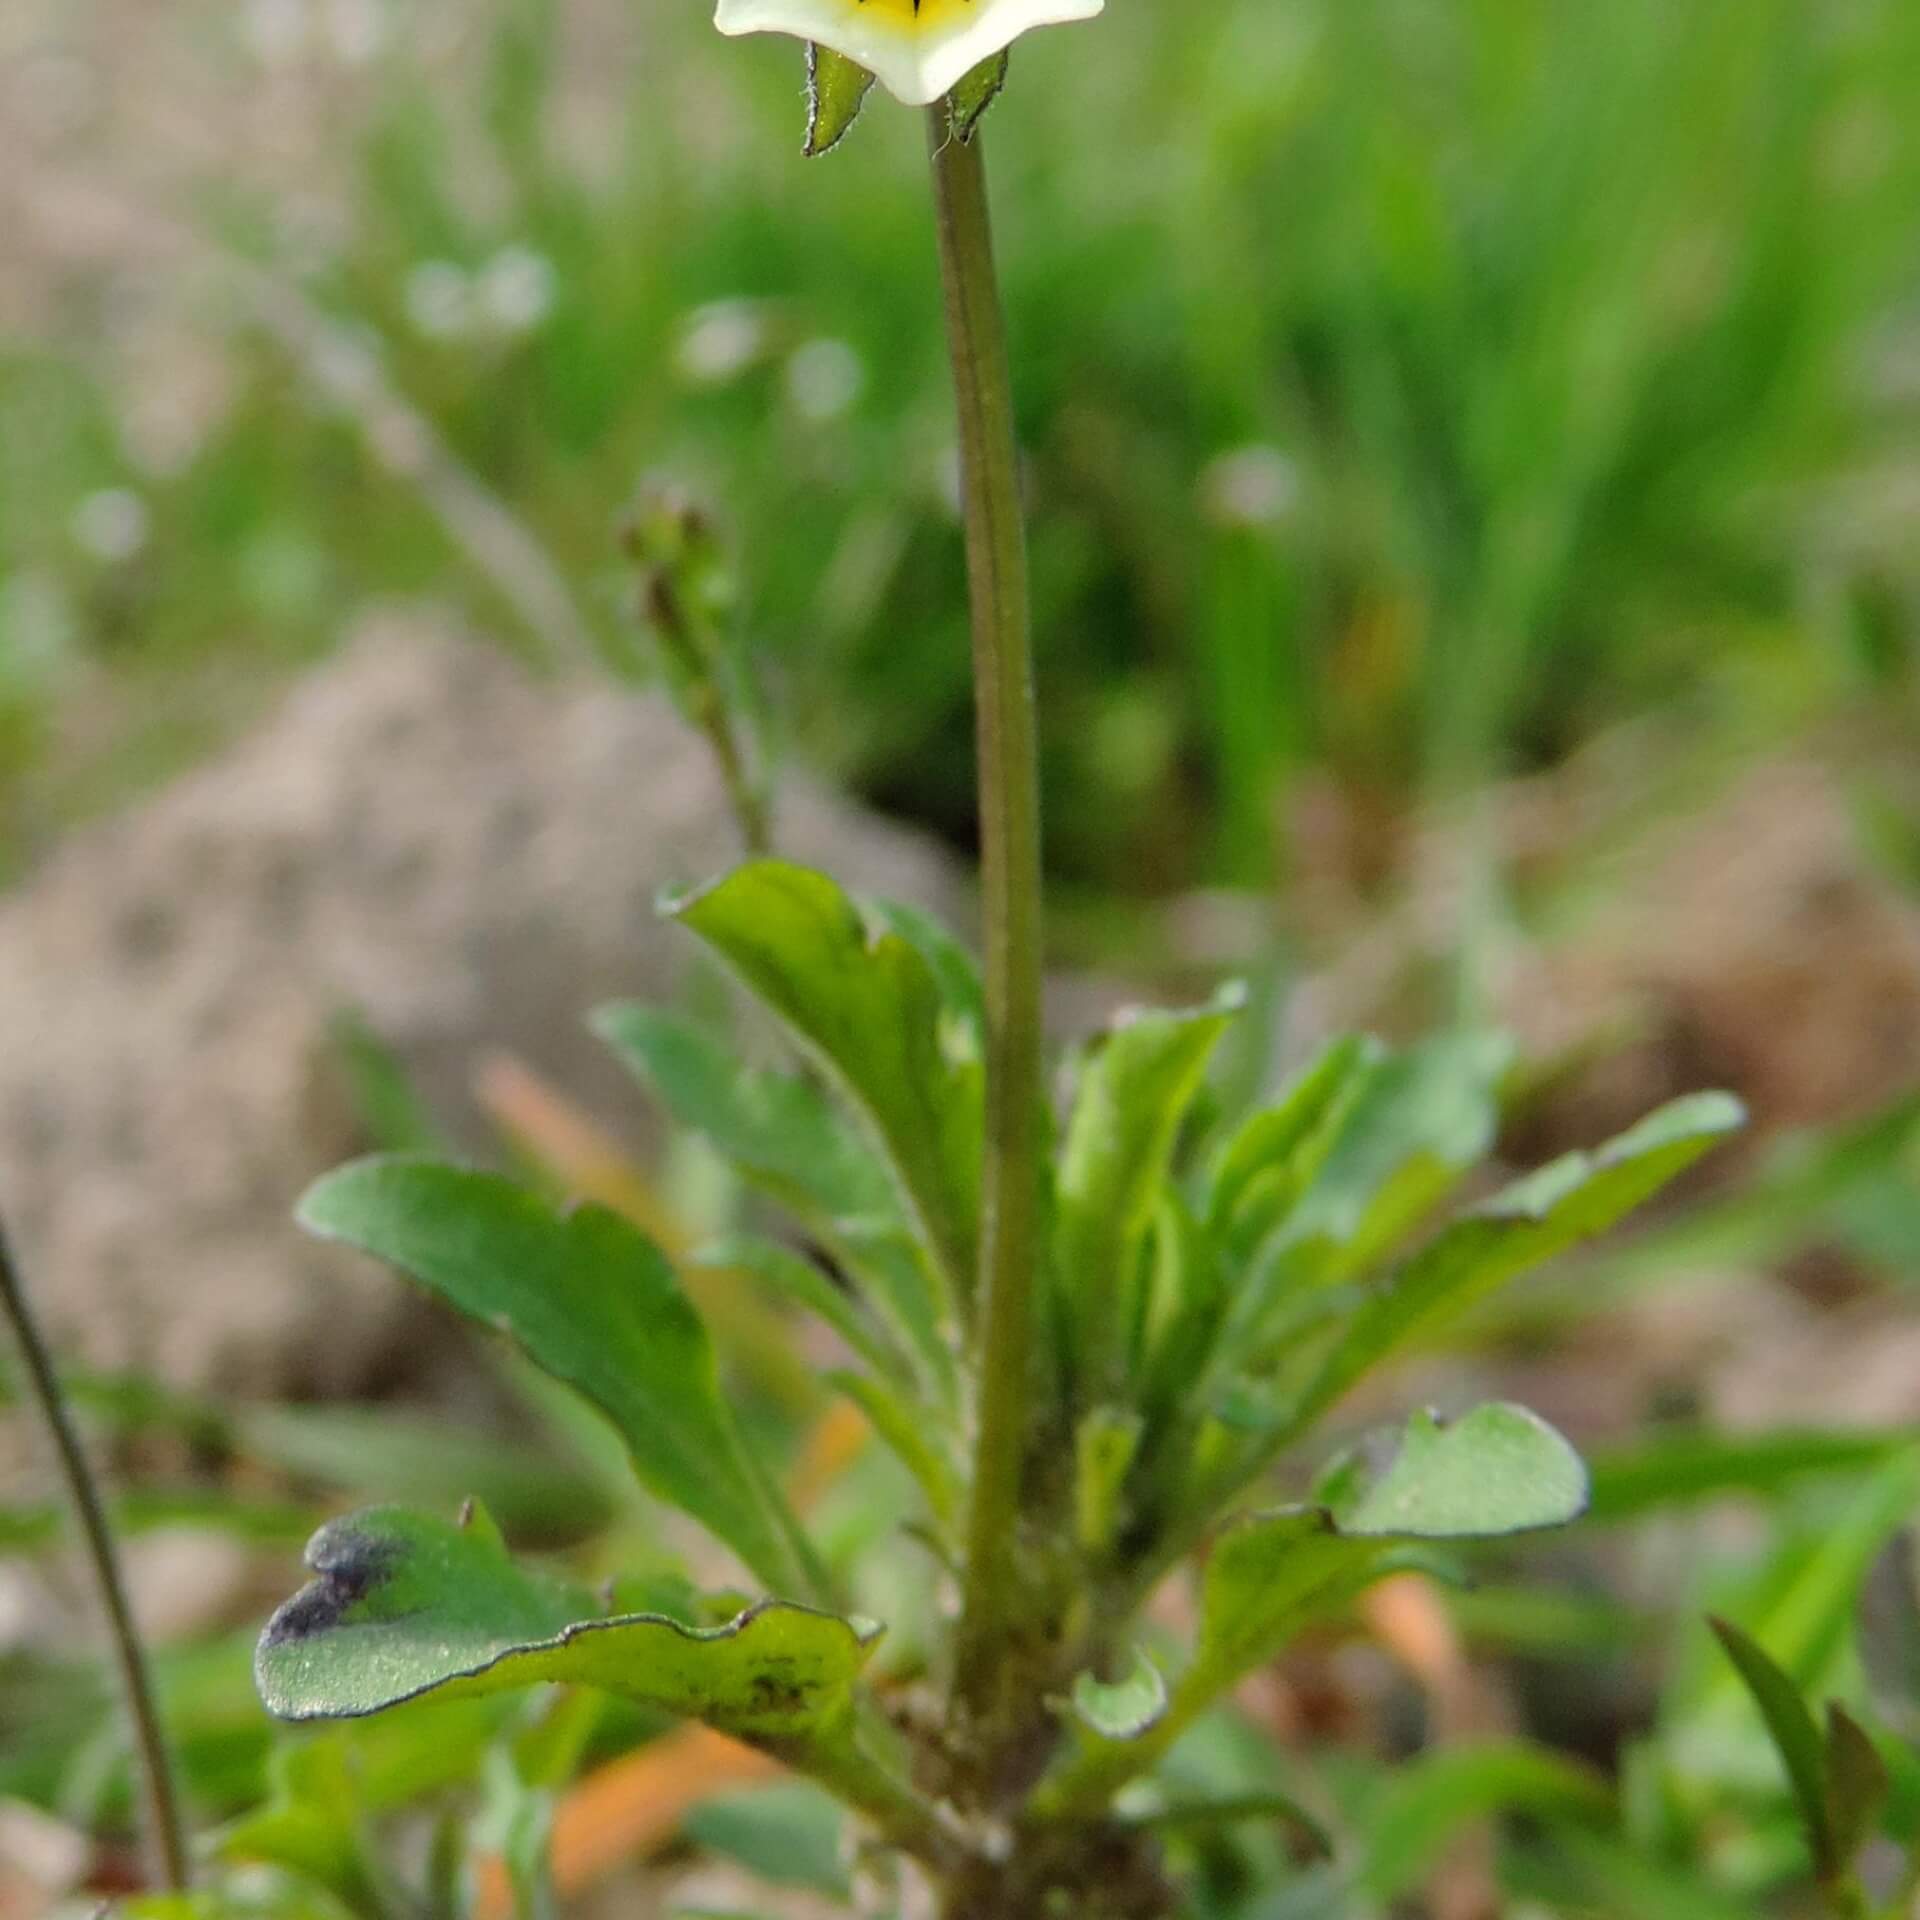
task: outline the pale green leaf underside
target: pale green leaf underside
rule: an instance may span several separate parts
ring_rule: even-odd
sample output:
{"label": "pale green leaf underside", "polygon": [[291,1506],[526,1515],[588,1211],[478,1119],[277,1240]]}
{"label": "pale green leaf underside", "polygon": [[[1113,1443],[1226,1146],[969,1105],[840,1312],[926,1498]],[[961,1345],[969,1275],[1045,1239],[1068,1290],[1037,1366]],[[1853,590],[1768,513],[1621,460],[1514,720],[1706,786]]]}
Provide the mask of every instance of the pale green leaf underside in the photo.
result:
{"label": "pale green leaf underside", "polygon": [[1585,1512],[1589,1496],[1588,1472],[1575,1450],[1545,1422],[1521,1406],[1499,1403],[1481,1406],[1452,1424],[1427,1413],[1416,1414],[1408,1425],[1391,1466],[1335,1515],[1339,1531],[1348,1538],[1483,1538],[1563,1525]]}
{"label": "pale green leaf underside", "polygon": [[298,1216],[309,1230],[391,1262],[473,1320],[514,1340],[541,1369],[576,1389],[614,1423],[644,1484],[703,1523],[775,1591],[818,1596],[820,1586],[791,1521],[750,1463],[722,1395],[710,1340],[659,1248],[624,1220],[596,1205],[559,1215],[538,1196],[498,1176],[416,1159],[388,1158],[354,1163],[319,1181],[302,1200]]}
{"label": "pale green leaf underside", "polygon": [[584,1619],[580,1596],[512,1564],[490,1527],[459,1527],[389,1507],[348,1517],[323,1528],[308,1548],[308,1563],[318,1577],[273,1616],[255,1653],[256,1684],[269,1711],[286,1720],[357,1718],[430,1694],[455,1699],[555,1681],[601,1688],[742,1737],[770,1740],[797,1737],[844,1718],[875,1629],[787,1603],[766,1602],[718,1628],[697,1629],[656,1614]]}

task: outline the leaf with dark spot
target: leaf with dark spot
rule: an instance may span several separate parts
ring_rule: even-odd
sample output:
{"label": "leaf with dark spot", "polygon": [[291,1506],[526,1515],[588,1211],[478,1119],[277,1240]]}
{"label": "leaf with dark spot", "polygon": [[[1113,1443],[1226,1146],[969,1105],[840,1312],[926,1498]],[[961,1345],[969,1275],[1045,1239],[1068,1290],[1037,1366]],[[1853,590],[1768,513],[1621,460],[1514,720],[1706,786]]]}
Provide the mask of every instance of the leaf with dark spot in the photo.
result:
{"label": "leaf with dark spot", "polygon": [[565,1585],[514,1565],[488,1525],[458,1526],[387,1507],[336,1520],[314,1537],[307,1559],[317,1578],[275,1614],[259,1642],[254,1669],[261,1698],[277,1717],[295,1721],[360,1717],[429,1694],[456,1699],[554,1681],[597,1687],[745,1738],[772,1741],[799,1739],[848,1717],[854,1683],[877,1636],[877,1627],[786,1603],[762,1601],[721,1626],[701,1629],[655,1613],[594,1618],[584,1598]]}

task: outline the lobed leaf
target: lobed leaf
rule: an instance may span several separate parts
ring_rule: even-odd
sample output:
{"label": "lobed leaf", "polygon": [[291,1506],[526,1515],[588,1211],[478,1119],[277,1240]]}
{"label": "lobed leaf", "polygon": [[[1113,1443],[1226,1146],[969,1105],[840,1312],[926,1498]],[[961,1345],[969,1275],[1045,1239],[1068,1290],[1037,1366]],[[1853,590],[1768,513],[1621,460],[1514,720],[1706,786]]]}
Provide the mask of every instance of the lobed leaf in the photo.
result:
{"label": "lobed leaf", "polygon": [[1590,1493],[1587,1471],[1578,1454],[1551,1426],[1526,1409],[1509,1403],[1491,1403],[1447,1424],[1425,1411],[1412,1416],[1389,1468],[1333,1511],[1340,1533],[1349,1538],[1489,1538],[1565,1525],[1585,1513]]}
{"label": "lobed leaf", "polygon": [[722,1626],[701,1630],[658,1614],[587,1618],[581,1597],[560,1584],[515,1566],[490,1524],[452,1525],[390,1507],[330,1522],[310,1543],[307,1559],[317,1578],[273,1615],[256,1650],[255,1684],[270,1713],[292,1721],[358,1717],[425,1696],[470,1697],[552,1681],[596,1687],[746,1739],[795,1739],[844,1720],[876,1629],[789,1603],[764,1601]]}
{"label": "lobed leaf", "polygon": [[638,1476],[651,1490],[699,1520],[775,1590],[819,1596],[825,1587],[794,1521],[748,1456],[720,1387],[712,1344],[659,1249],[628,1222],[596,1205],[557,1215],[541,1198],[498,1176],[422,1160],[377,1158],[352,1164],[317,1182],[300,1203],[299,1218],[310,1231],[377,1256],[400,1268],[467,1316],[515,1341],[540,1368],[580,1392],[615,1424]]}
{"label": "lobed leaf", "polygon": [[977,1063],[950,1059],[942,1043],[943,996],[934,970],[917,944],[894,931],[871,932],[856,903],[823,873],[762,859],[671,905],[671,913],[714,948],[838,1082],[874,1130],[953,1297],[967,1298],[974,1264],[982,1139],[981,1078]]}
{"label": "lobed leaf", "polygon": [[1329,1409],[1369,1370],[1392,1351],[1430,1335],[1516,1276],[1615,1225],[1744,1123],[1744,1109],[1730,1096],[1710,1093],[1673,1102],[1596,1152],[1568,1154],[1448,1225],[1353,1315],[1293,1412],[1288,1431],[1299,1431]]}

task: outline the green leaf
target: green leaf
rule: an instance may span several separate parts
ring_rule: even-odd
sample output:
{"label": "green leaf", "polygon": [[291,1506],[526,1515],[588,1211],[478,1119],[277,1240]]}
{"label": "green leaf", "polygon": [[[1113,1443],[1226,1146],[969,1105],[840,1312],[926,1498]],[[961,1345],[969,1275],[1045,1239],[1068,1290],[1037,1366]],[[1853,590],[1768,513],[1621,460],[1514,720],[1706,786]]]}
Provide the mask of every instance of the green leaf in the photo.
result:
{"label": "green leaf", "polygon": [[489,1526],[457,1527],[395,1508],[379,1508],[335,1521],[315,1536],[306,1557],[317,1578],[274,1614],[255,1653],[256,1685],[270,1712],[289,1720],[352,1718],[431,1694],[460,1699],[551,1681],[596,1687],[740,1737],[768,1741],[799,1737],[847,1717],[853,1685],[876,1635],[873,1628],[788,1603],[764,1602],[706,1631],[652,1613],[587,1619],[580,1597],[560,1584],[515,1566]]}
{"label": "green leaf", "polygon": [[1076,1537],[1084,1553],[1096,1558],[1113,1547],[1124,1518],[1123,1493],[1144,1436],[1144,1424],[1137,1414],[1113,1408],[1096,1408],[1081,1419],[1075,1434],[1076,1475],[1074,1500]]}
{"label": "green leaf", "polygon": [[703,1523],[776,1591],[820,1595],[825,1587],[794,1522],[747,1454],[720,1388],[712,1345],[659,1248],[624,1220],[595,1205],[558,1216],[542,1199],[497,1176],[411,1159],[376,1159],[353,1164],[319,1181],[302,1200],[298,1216],[310,1231],[388,1260],[477,1322],[507,1335],[540,1367],[580,1392],[614,1423],[644,1484]]}
{"label": "green leaf", "polygon": [[925,1429],[924,1415],[917,1419],[914,1411],[884,1384],[865,1376],[838,1371],[825,1375],[825,1383],[849,1399],[864,1414],[875,1433],[910,1472],[922,1490],[934,1520],[943,1528],[952,1525],[960,1505],[959,1479],[955,1467]]}
{"label": "green leaf", "polygon": [[557,1904],[551,1856],[554,1810],[553,1793],[523,1780],[510,1751],[498,1747],[488,1753],[484,1775],[484,1794],[472,1824],[471,1839],[478,1849],[503,1863],[515,1920],[556,1920]]}
{"label": "green leaf", "polygon": [[1821,1877],[1833,1871],[1836,1855],[1833,1831],[1829,1820],[1825,1754],[1817,1726],[1797,1686],[1753,1639],[1731,1622],[1715,1617],[1709,1623],[1759,1709],[1770,1738],[1781,1759]]}
{"label": "green leaf", "polygon": [[806,1220],[828,1220],[890,1211],[894,1195],[886,1173],[812,1082],[741,1065],[721,1039],[695,1021],[640,1004],[618,1003],[597,1010],[593,1028],[656,1093],[676,1121],[701,1134],[747,1178]]}
{"label": "green leaf", "polygon": [[1606,1827],[1615,1819],[1614,1794],[1603,1777],[1586,1766],[1523,1740],[1501,1740],[1459,1744],[1428,1754],[1401,1769],[1365,1822],[1366,1850],[1356,1880],[1373,1901],[1390,1902],[1416,1889],[1460,1830],[1486,1817],[1522,1812]]}
{"label": "green leaf", "polygon": [[1594,1153],[1575,1152],[1522,1180],[1445,1228],[1354,1314],[1295,1409],[1287,1430],[1298,1432],[1321,1416],[1379,1361],[1396,1349],[1427,1338],[1517,1275],[1604,1231],[1651,1197],[1744,1123],[1744,1110],[1731,1096],[1710,1093],[1674,1102]]}
{"label": "green leaf", "polygon": [[804,153],[811,158],[832,151],[849,132],[859,116],[876,76],[845,56],[811,42],[807,48],[808,123]]}
{"label": "green leaf", "polygon": [[1304,1627],[1341,1609],[1373,1582],[1416,1561],[1407,1548],[1426,1541],[1487,1539],[1564,1523],[1578,1516],[1586,1499],[1585,1471],[1568,1443],[1543,1421],[1519,1408],[1498,1404],[1478,1408],[1447,1428],[1425,1413],[1412,1420],[1391,1463],[1379,1474],[1368,1473],[1364,1453],[1351,1454],[1332,1474],[1332,1505],[1287,1508],[1229,1525],[1214,1544],[1203,1578],[1199,1643],[1160,1720],[1135,1742],[1085,1742],[1049,1792],[1049,1802],[1081,1808],[1102,1802],[1121,1784],[1153,1763],[1183,1730],[1256,1667],[1275,1657]]}
{"label": "green leaf", "polygon": [[1454,1423],[1444,1424],[1429,1412],[1413,1415],[1390,1467],[1334,1515],[1341,1533],[1350,1538],[1485,1538],[1565,1525],[1585,1512],[1589,1495],[1588,1472],[1574,1449],[1542,1419],[1518,1405],[1495,1403],[1481,1406]]}
{"label": "green leaf", "polygon": [[1133,1667],[1124,1679],[1110,1683],[1100,1682],[1091,1672],[1078,1675],[1071,1694],[1071,1708],[1081,1723],[1106,1740],[1127,1741],[1138,1739],[1157,1723],[1169,1705],[1166,1683],[1159,1669],[1143,1651],[1135,1650]]}
{"label": "green leaf", "polygon": [[1839,1702],[1827,1704],[1826,1743],[1826,1823],[1832,1839],[1835,1871],[1846,1872],[1873,1836],[1892,1792],[1888,1768],[1869,1735]]}
{"label": "green leaf", "polygon": [[1733,1494],[1778,1495],[1803,1478],[1871,1470],[1920,1443],[1920,1429],[1908,1427],[1888,1430],[1779,1428],[1752,1432],[1718,1432],[1691,1428],[1663,1433],[1594,1456],[1591,1462],[1593,1496],[1589,1519],[1622,1522],[1659,1509]]}
{"label": "green leaf", "polygon": [[904,1199],[932,1247],[948,1290],[955,1299],[968,1298],[974,1263],[982,1136],[982,1080],[977,1062],[954,1061],[942,1045],[942,994],[934,971],[917,945],[895,932],[872,933],[854,901],[822,873],[765,859],[745,865],[718,883],[677,902],[668,910],[724,957],[750,989],[778,1014],[839,1084],[870,1123],[893,1168]]}
{"label": "green leaf", "polygon": [[1481,1161],[1493,1143],[1499,1118],[1497,1090],[1512,1061],[1512,1042],[1498,1033],[1471,1032],[1441,1036],[1403,1051],[1372,1056],[1346,1094],[1331,1138],[1298,1205],[1286,1219],[1282,1243],[1311,1264],[1316,1281],[1324,1284],[1365,1272],[1387,1254]]}
{"label": "green leaf", "polygon": [[371,1405],[264,1405],[235,1407],[231,1417],[236,1451],[318,1486],[371,1498],[428,1506],[450,1506],[471,1495],[481,1501],[516,1537],[550,1543],[580,1540],[606,1527],[616,1511],[608,1493],[585,1464],[560,1457],[556,1449],[438,1417]]}
{"label": "green leaf", "polygon": [[904,938],[922,953],[937,980],[950,1026],[958,1026],[962,1050],[977,1053],[982,1045],[986,1022],[984,988],[976,958],[941,922],[919,907],[886,898],[866,898],[862,904],[877,925]]}
{"label": "green leaf", "polygon": [[1130,1809],[1125,1823],[1167,1835],[1197,1832],[1246,1823],[1278,1822],[1287,1827],[1300,1852],[1309,1858],[1328,1859],[1333,1851],[1331,1838],[1322,1824],[1295,1801],[1278,1792],[1264,1791],[1224,1798],[1200,1800],[1175,1799],[1135,1812]]}
{"label": "green leaf", "polygon": [[359,1008],[349,1007],[341,1009],[328,1024],[327,1039],[341,1074],[353,1113],[363,1131],[359,1144],[385,1151],[443,1151],[446,1137],[401,1057],[380,1035]]}
{"label": "green leaf", "polygon": [[935,1406],[951,1411],[959,1402],[958,1333],[947,1311],[944,1290],[932,1270],[932,1254],[904,1224],[890,1218],[839,1221],[821,1232],[824,1251],[845,1273],[903,1349],[914,1356],[926,1396]]}
{"label": "green leaf", "polygon": [[351,1913],[375,1920],[392,1912],[393,1887],[387,1882],[377,1849],[371,1844],[364,1803],[351,1750],[338,1737],[278,1748],[269,1759],[267,1803],[220,1830],[213,1844],[219,1859],[230,1864],[260,1863],[284,1868],[330,1893]]}
{"label": "green leaf", "polygon": [[1879,1550],[1863,1583],[1858,1605],[1858,1633],[1861,1658],[1874,1707],[1885,1721],[1909,1740],[1920,1740],[1920,1576],[1916,1563],[1920,1545],[1912,1531],[1904,1528]]}
{"label": "green leaf", "polygon": [[682,1826],[688,1838],[706,1851],[730,1858],[770,1885],[801,1888],[844,1903],[850,1893],[844,1810],[832,1797],[811,1782],[790,1779],[704,1800],[689,1812]]}
{"label": "green leaf", "polygon": [[949,123],[952,137],[963,143],[970,142],[982,117],[1004,88],[1010,64],[1010,51],[1004,50],[978,65],[962,78],[948,96]]}
{"label": "green leaf", "polygon": [[1060,1155],[1055,1238],[1056,1260],[1074,1351],[1090,1392],[1096,1396],[1119,1387],[1119,1340],[1129,1287],[1182,1124],[1224,1030],[1245,1001],[1237,989],[1206,1010],[1183,1012],[1140,1011],[1127,1015],[1095,1046],[1084,1065]]}
{"label": "green leaf", "polygon": [[1283,1220],[1299,1198],[1333,1144],[1358,1089],[1382,1053],[1377,1041],[1351,1034],[1334,1041],[1291,1082],[1275,1104],[1247,1118],[1222,1151],[1211,1182],[1209,1223],[1220,1238],[1236,1238],[1243,1250]]}
{"label": "green leaf", "polygon": [[808,1311],[834,1331],[851,1351],[867,1362],[879,1375],[911,1390],[913,1371],[903,1355],[870,1323],[859,1301],[814,1261],[798,1251],[755,1235],[730,1235],[701,1248],[697,1257],[699,1266],[747,1272],[783,1298]]}

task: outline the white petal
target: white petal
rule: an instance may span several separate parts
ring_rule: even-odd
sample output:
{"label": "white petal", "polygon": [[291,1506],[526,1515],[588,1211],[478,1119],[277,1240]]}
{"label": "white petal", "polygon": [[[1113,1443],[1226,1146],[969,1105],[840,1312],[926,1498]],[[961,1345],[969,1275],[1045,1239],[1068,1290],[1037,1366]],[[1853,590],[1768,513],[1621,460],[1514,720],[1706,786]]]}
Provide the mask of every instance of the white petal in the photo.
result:
{"label": "white petal", "polygon": [[940,98],[971,70],[1032,28],[1091,18],[1103,11],[1104,0],[926,0],[927,12],[916,17],[880,0],[718,0],[716,26],[725,35],[778,32],[817,42],[868,68],[900,101],[925,106]]}

